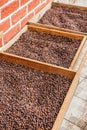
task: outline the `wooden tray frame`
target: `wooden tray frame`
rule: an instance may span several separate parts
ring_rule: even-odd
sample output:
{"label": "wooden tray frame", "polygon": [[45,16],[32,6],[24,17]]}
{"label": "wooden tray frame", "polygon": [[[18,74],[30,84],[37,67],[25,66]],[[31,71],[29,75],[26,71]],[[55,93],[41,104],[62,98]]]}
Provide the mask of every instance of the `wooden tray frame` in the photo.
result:
{"label": "wooden tray frame", "polygon": [[[70,29],[62,28],[51,25],[50,26],[46,24],[42,24],[43,28],[44,26],[44,25],[49,28],[54,29],[56,29],[57,31],[57,29],[61,31],[72,33],[82,34],[83,35],[87,35],[87,32],[83,32],[77,31]],[[55,2],[54,3],[53,1],[51,6],[56,6],[56,7],[60,5],[61,6],[62,5],[66,7],[71,8],[71,7],[76,8],[82,10],[87,10],[87,7],[78,6],[74,5],[67,4]],[[41,25],[41,24],[40,23],[40,25]]]}
{"label": "wooden tray frame", "polygon": [[75,34],[71,33],[58,30],[50,29],[49,28],[44,26],[45,27],[39,26],[36,24],[32,25],[32,22],[29,26],[28,24],[28,29],[33,30],[35,30],[41,32],[49,33],[53,35],[62,36],[64,36],[75,39],[81,39],[82,40],[80,45],[75,55],[73,60],[72,61],[70,66],[69,69],[73,69],[74,66],[76,62],[83,47],[85,43],[87,37],[83,35],[77,34]]}
{"label": "wooden tray frame", "polygon": [[[84,45],[86,40],[86,36],[77,34],[69,33],[70,32],[65,32],[58,30],[50,29],[47,27],[43,27],[36,24],[33,25],[31,22],[29,25],[26,25],[27,31],[28,29],[31,30],[36,30],[36,31],[48,33],[54,35],[60,36],[64,36],[70,38],[77,39],[81,39],[82,40],[80,45],[73,59],[69,68],[69,69],[73,69],[77,60],[82,49]],[[11,39],[11,44],[15,42],[14,41],[15,38],[15,40],[18,39],[18,35],[17,38],[15,36],[14,38],[12,41]],[[6,51],[9,47],[9,44],[7,48],[6,46]],[[2,49],[2,51],[5,51],[5,49]],[[21,33],[20,31],[19,37]],[[58,67],[56,65],[53,66]],[[23,30],[22,32],[23,33]]]}
{"label": "wooden tray frame", "polygon": [[60,6],[64,5],[62,6],[68,6],[66,7],[73,8],[71,7],[76,8],[82,10],[87,10],[87,7],[79,6],[77,5],[67,4],[59,2],[52,2],[52,5],[58,7],[56,6],[62,5]]}
{"label": "wooden tray frame", "polygon": [[18,64],[22,65],[36,69],[37,69],[51,73],[60,74],[65,76],[73,80],[71,85],[70,86],[70,87],[65,98],[60,110],[54,123],[52,130],[59,130],[61,124],[65,114],[72,98],[78,82],[79,76],[79,75],[84,64],[86,59],[87,59],[87,52],[86,54],[82,61],[82,62],[77,72],[72,70],[66,69],[62,67],[55,67],[54,65],[46,64],[39,62],[38,62],[34,60],[29,59],[22,57],[6,53],[2,52],[0,52],[0,60],[5,60],[9,62]]}

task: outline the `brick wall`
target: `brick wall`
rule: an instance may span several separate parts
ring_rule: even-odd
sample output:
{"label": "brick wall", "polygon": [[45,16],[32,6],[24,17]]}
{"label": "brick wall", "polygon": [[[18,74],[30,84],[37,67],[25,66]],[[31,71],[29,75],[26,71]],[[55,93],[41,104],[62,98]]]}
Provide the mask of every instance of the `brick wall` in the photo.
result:
{"label": "brick wall", "polygon": [[4,45],[20,31],[29,20],[30,19],[33,17],[42,9],[51,1],[53,0],[0,0],[0,32],[3,31],[3,35],[1,39],[0,37],[0,47]]}

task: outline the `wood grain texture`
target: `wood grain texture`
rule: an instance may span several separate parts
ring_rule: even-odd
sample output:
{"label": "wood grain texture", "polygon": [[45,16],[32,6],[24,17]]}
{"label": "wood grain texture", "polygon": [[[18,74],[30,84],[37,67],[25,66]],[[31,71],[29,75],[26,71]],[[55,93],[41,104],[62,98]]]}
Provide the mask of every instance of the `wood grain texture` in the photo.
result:
{"label": "wood grain texture", "polygon": [[61,67],[54,65],[49,64],[41,62],[27,58],[26,58],[19,56],[7,53],[3,52],[0,52],[0,59],[3,59],[9,61],[9,62],[18,64],[22,65],[36,69],[44,71],[51,73],[64,75],[65,76],[71,79],[73,79],[75,75],[76,71],[71,70]]}
{"label": "wood grain texture", "polygon": [[87,33],[82,32],[68,29],[62,28],[52,25],[48,26],[50,25],[37,23],[31,22],[26,23],[28,24],[35,25],[43,27],[46,27],[50,29],[55,29],[56,30],[65,32],[77,35],[84,35],[82,36],[87,35]]}
{"label": "wood grain texture", "polygon": [[36,30],[36,31],[48,33],[53,35],[62,36],[69,37],[67,38],[79,39],[79,40],[83,38],[84,36],[85,35],[81,35],[67,32],[62,31],[55,28],[51,28],[47,26],[35,23],[31,23],[28,25],[28,29],[31,30]]}

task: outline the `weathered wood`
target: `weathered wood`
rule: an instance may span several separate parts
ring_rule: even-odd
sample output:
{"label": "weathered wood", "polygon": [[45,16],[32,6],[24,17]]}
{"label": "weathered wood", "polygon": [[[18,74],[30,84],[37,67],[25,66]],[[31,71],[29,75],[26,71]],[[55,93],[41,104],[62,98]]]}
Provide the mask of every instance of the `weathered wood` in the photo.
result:
{"label": "weathered wood", "polygon": [[69,8],[73,8],[71,7],[76,8],[82,10],[87,10],[87,7],[80,6],[68,4],[56,2],[52,2],[52,6],[57,6],[55,7],[59,6],[63,6],[62,5]]}
{"label": "weathered wood", "polygon": [[7,53],[3,52],[0,52],[0,59],[4,59],[12,63],[14,63],[26,66],[37,69],[45,71],[51,73],[59,74],[64,75],[69,78],[72,79],[74,78],[76,71],[74,71],[61,67],[54,65],[49,64],[41,62],[27,58],[26,58],[19,56]]}
{"label": "weathered wood", "polygon": [[64,36],[70,38],[77,39],[81,39],[85,36],[76,34],[71,33],[58,30],[49,28],[44,26],[39,26],[36,24],[31,25],[33,24],[29,24],[28,27],[29,30],[36,30],[36,31],[48,33],[54,35],[60,36]]}
{"label": "weathered wood", "polygon": [[71,100],[76,89],[78,82],[78,81],[80,74],[81,71],[87,58],[87,53],[86,53],[83,59],[77,72],[74,78],[69,90],[66,96],[66,98],[65,98],[61,108],[57,117],[53,126],[52,130],[59,130],[62,122],[64,118],[64,116],[69,106]]}
{"label": "weathered wood", "polygon": [[73,33],[77,35],[87,35],[87,33],[82,32],[68,29],[66,28],[62,28],[52,25],[48,26],[50,25],[37,23],[31,22],[26,23],[29,25],[29,24],[34,25],[35,25],[43,27],[47,27],[47,28],[61,31],[73,34]]}
{"label": "weathered wood", "polygon": [[73,60],[69,68],[70,69],[74,68],[74,66],[78,58],[83,47],[87,38],[86,36],[85,36],[82,41],[78,49],[76,54],[75,55]]}

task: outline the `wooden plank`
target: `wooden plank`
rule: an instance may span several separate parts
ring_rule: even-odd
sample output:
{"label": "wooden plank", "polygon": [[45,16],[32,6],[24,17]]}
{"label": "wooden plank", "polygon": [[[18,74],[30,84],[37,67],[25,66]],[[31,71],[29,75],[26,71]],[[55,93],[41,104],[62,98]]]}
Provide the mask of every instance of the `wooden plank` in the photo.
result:
{"label": "wooden plank", "polygon": [[61,67],[49,64],[41,62],[27,58],[22,57],[15,55],[3,52],[0,52],[0,59],[3,59],[8,61],[12,63],[14,63],[26,66],[37,69],[45,71],[51,73],[59,74],[64,75],[69,78],[72,79],[73,79],[76,73],[76,71],[74,71]]}
{"label": "wooden plank", "polygon": [[28,29],[31,30],[36,30],[36,31],[48,33],[53,35],[62,36],[75,39],[81,39],[85,36],[81,35],[75,34],[67,32],[62,31],[49,28],[36,25],[37,24],[31,25],[32,24],[28,25]]}
{"label": "wooden plank", "polygon": [[37,23],[31,22],[26,23],[29,25],[30,24],[31,25],[35,25],[43,27],[47,27],[47,28],[61,31],[65,32],[69,32],[69,33],[73,34],[73,33],[77,35],[84,35],[82,36],[87,35],[87,33],[82,32],[68,29],[66,28],[62,28],[52,25],[48,26],[50,25]]}
{"label": "wooden plank", "polygon": [[69,68],[70,69],[74,68],[74,66],[78,58],[83,47],[87,38],[86,36],[85,36],[82,41],[78,49],[72,62]]}
{"label": "wooden plank", "polygon": [[82,10],[87,10],[87,7],[80,6],[68,4],[56,2],[52,2],[52,6],[57,6],[55,7],[59,6],[63,6],[61,5],[68,7],[69,8],[73,8],[71,7],[76,8]]}
{"label": "wooden plank", "polygon": [[59,129],[64,118],[64,116],[69,106],[69,105],[74,93],[77,86],[80,73],[84,65],[87,58],[87,53],[86,53],[83,59],[77,72],[74,78],[69,90],[66,96],[66,98],[65,98],[59,113],[57,117],[53,126],[52,130],[59,130]]}

